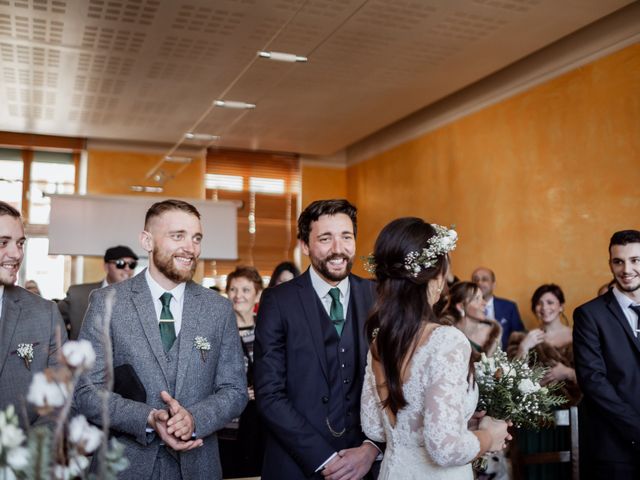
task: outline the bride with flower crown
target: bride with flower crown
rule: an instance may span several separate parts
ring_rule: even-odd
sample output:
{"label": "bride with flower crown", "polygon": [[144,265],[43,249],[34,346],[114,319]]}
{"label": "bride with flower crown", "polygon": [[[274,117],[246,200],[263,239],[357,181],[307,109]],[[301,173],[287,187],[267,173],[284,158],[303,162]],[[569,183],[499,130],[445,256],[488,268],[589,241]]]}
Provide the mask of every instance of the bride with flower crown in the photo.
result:
{"label": "bride with flower crown", "polygon": [[503,449],[508,436],[506,422],[483,416],[474,431],[468,429],[477,404],[478,394],[470,366],[471,347],[464,334],[454,327],[441,325],[432,310],[444,286],[449,252],[455,248],[457,235],[455,231],[436,225],[431,225],[418,218],[409,217],[394,220],[384,228],[377,239],[370,262],[376,276],[378,300],[367,324],[367,332],[371,342],[362,395],[361,410],[362,426],[367,437],[386,444],[379,480],[440,479],[453,480],[474,479],[470,462],[486,452]]}

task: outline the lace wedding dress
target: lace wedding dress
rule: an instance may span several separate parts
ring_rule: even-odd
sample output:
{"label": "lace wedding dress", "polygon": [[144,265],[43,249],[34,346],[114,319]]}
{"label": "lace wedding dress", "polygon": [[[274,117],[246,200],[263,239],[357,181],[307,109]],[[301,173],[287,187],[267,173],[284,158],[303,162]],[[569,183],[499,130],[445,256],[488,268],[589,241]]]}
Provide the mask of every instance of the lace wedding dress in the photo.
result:
{"label": "lace wedding dress", "polygon": [[468,430],[467,423],[474,412],[478,397],[477,388],[470,388],[468,381],[468,366],[471,350],[469,342],[462,332],[454,327],[440,326],[435,329],[425,343],[417,348],[409,364],[409,372],[403,386],[403,392],[408,405],[398,412],[395,424],[391,422],[388,414],[381,407],[369,353],[362,395],[361,412],[362,427],[367,437],[375,441],[387,442],[380,473],[379,480],[440,480],[474,480],[470,463],[479,451],[480,446],[476,436]]}

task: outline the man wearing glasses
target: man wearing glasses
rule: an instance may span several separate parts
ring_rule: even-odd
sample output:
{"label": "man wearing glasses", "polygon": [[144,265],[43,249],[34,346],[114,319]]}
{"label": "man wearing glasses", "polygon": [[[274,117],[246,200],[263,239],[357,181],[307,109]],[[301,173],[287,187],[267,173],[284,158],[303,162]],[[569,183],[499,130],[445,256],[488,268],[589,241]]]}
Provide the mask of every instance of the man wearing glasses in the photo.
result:
{"label": "man wearing glasses", "polygon": [[104,257],[104,268],[106,275],[104,279],[100,282],[82,284],[70,286],[65,299],[57,303],[65,323],[69,329],[69,339],[76,340],[79,334],[83,319],[88,306],[88,301],[90,293],[94,290],[109,285],[119,283],[132,277],[137,264],[138,257],[129,247],[123,246],[115,246],[106,250]]}

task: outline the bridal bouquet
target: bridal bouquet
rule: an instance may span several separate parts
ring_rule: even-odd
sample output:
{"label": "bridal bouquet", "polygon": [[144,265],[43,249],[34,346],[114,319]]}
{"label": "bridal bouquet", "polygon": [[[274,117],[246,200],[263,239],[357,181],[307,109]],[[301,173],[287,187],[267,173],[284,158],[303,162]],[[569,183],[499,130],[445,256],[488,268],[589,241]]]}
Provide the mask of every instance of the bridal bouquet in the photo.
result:
{"label": "bridal bouquet", "polygon": [[494,355],[489,358],[483,353],[480,361],[475,363],[475,378],[479,388],[479,399],[478,410],[485,410],[489,416],[504,420],[511,420],[516,427],[522,427],[536,430],[543,426],[553,424],[553,409],[564,404],[567,399],[563,396],[555,393],[562,387],[562,383],[558,383],[541,386],[540,382],[548,369],[544,367],[536,365],[529,367],[527,360],[509,360],[504,352],[498,348]]}
{"label": "bridal bouquet", "polygon": [[[94,365],[96,355],[89,341],[67,341],[59,350],[60,366],[34,374],[27,396],[27,401],[36,407],[42,419],[50,420],[50,425],[35,426],[26,433],[20,428],[17,414],[13,404],[0,413],[0,480],[29,479],[58,480],[99,478],[106,480],[115,479],[118,473],[127,468],[128,460],[123,457],[124,447],[114,439],[109,442],[105,431],[89,424],[82,414],[69,419],[73,392],[80,375]],[[98,475],[87,474],[91,454],[99,457],[100,463]]]}

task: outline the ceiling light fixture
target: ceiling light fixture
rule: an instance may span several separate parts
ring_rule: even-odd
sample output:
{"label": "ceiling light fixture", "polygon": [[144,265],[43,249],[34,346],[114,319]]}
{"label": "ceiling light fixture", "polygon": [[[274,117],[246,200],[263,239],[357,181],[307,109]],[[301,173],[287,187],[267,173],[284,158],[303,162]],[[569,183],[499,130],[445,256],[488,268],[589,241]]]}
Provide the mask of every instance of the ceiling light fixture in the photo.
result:
{"label": "ceiling light fixture", "polygon": [[219,140],[220,138],[219,136],[210,134],[203,133],[187,132],[184,136],[185,139],[189,140],[205,142],[209,142]]}
{"label": "ceiling light fixture", "polygon": [[130,190],[136,192],[158,193],[163,193],[163,187],[148,186],[136,185],[132,185],[131,187],[130,185]]}
{"label": "ceiling light fixture", "polygon": [[293,63],[300,62],[300,63],[309,61],[307,57],[288,53],[281,52],[267,51],[258,51],[258,56],[261,58],[272,59],[270,60],[285,62]]}
{"label": "ceiling light fixture", "polygon": [[214,106],[233,109],[255,109],[257,105],[239,101],[220,100],[216,100],[213,102]]}

